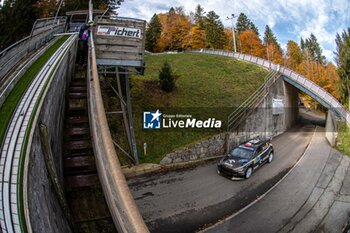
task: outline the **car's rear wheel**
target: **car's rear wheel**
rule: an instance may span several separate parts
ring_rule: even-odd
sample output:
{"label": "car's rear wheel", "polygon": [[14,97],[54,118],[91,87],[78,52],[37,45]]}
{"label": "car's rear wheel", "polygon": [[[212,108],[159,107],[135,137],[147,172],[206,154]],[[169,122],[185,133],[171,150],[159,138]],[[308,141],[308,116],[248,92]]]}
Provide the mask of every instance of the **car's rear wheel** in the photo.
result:
{"label": "car's rear wheel", "polygon": [[267,162],[270,163],[273,161],[274,156],[273,152],[270,152]]}
{"label": "car's rear wheel", "polygon": [[251,176],[253,171],[252,167],[250,167],[246,170],[245,175],[245,179],[249,179]]}

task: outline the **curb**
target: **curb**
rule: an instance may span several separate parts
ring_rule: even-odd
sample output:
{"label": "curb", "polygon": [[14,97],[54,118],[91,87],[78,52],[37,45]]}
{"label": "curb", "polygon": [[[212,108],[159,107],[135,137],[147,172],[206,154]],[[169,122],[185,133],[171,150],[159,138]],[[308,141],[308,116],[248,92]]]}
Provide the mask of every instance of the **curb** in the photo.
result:
{"label": "curb", "polygon": [[203,163],[221,158],[225,156],[226,155],[221,155],[219,156],[214,156],[192,161],[177,163],[163,165],[157,164],[148,163],[142,164],[135,166],[126,166],[122,167],[122,173],[123,171],[125,177],[128,178],[132,178],[144,175],[148,175],[164,171],[164,172],[178,170],[185,168],[197,166]]}

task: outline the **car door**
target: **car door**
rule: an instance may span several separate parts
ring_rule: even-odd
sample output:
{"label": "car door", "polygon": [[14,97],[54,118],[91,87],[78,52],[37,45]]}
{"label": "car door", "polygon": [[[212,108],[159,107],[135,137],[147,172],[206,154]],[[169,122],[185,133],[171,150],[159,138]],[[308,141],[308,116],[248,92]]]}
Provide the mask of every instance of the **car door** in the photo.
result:
{"label": "car door", "polygon": [[270,146],[269,142],[267,142],[262,145],[263,147],[263,153],[262,157],[264,161],[268,159],[269,153],[270,152],[269,147]]}
{"label": "car door", "polygon": [[263,149],[262,151],[262,146],[259,146],[256,151],[255,153],[254,164],[254,168],[259,166],[262,162],[262,155]]}

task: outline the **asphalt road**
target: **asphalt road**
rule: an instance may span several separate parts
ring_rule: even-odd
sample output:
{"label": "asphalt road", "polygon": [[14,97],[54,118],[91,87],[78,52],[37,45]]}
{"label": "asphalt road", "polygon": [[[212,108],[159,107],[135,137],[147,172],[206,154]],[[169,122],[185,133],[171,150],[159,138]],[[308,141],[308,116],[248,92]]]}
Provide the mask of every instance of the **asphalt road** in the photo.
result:
{"label": "asphalt road", "polygon": [[233,181],[216,174],[216,162],[200,166],[195,168],[153,175],[146,177],[132,179],[128,181],[131,190],[138,206],[151,232],[165,232],[169,233],[174,232],[194,232],[209,223],[214,223],[221,219],[231,215],[248,204],[266,191],[290,169],[302,155],[310,141],[315,128],[311,125],[298,126],[272,140],[275,151],[275,157],[273,163],[265,165],[256,171],[249,180]]}
{"label": "asphalt road", "polygon": [[238,215],[230,217],[205,231],[207,233],[227,233],[238,232],[242,233],[271,232],[288,233],[325,232],[329,233],[341,232],[341,228],[347,217],[347,209],[350,203],[347,195],[343,195],[344,191],[346,194],[350,189],[343,185],[348,177],[346,175],[350,162],[349,158],[340,154],[329,145],[324,136],[324,128],[318,128],[317,131],[303,157],[288,176],[274,189],[258,202]]}

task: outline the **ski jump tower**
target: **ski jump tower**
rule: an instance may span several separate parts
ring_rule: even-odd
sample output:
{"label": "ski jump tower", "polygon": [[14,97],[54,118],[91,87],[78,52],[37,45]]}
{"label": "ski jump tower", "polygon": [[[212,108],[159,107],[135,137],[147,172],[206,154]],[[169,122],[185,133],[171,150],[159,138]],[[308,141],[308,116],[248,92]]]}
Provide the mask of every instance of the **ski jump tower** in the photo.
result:
{"label": "ski jump tower", "polygon": [[138,158],[133,127],[130,93],[129,74],[132,73],[139,73],[143,74],[144,68],[145,38],[145,31],[146,21],[132,18],[102,16],[95,19],[95,26],[93,30],[94,48],[96,52],[96,60],[99,76],[115,76],[117,85],[116,87],[109,83],[113,91],[120,101],[120,109],[110,113],[122,115],[126,134],[129,144],[131,154],[128,153],[126,149],[123,149],[121,145],[114,141],[114,144],[125,154],[138,164]]}

